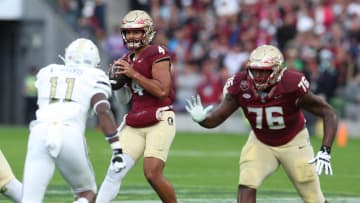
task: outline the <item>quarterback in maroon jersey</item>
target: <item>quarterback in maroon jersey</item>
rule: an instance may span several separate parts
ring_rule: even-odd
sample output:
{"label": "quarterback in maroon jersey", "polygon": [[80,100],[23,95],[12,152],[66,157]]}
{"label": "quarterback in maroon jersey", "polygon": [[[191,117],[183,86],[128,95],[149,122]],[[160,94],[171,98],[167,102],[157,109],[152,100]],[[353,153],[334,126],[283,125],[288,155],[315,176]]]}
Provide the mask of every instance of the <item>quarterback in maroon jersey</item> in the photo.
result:
{"label": "quarterback in maroon jersey", "polygon": [[126,168],[120,171],[114,171],[111,164],[99,191],[96,202],[101,203],[107,203],[111,201],[115,198],[119,191],[122,180],[128,172],[143,155],[145,160],[143,164],[145,177],[163,202],[172,203],[177,202],[175,192],[170,182],[163,177],[163,172],[171,144],[175,136],[175,115],[171,106],[174,100],[174,92],[170,69],[171,62],[169,53],[166,47],[159,45],[150,45],[155,33],[153,22],[150,16],[144,11],[138,10],[134,10],[126,14],[122,21],[121,30],[124,42],[130,51],[121,58],[115,61],[109,73],[110,78],[113,90],[121,89],[125,83],[131,92],[131,108],[123,120],[119,128],[119,134],[126,164]]}
{"label": "quarterback in maroon jersey", "polygon": [[[224,100],[214,109],[210,106],[203,108],[199,96],[187,100],[186,108],[193,120],[206,128],[214,128],[223,122],[240,107],[251,125],[252,130],[247,141],[242,150],[240,161],[240,170],[237,202],[247,203],[256,202],[256,190],[268,176],[275,172],[278,167],[282,166],[304,202],[311,203],[322,203],[326,201],[321,190],[318,176],[324,171],[325,175],[332,175],[332,169],[330,163],[330,151],[337,129],[337,116],[332,107],[321,98],[313,94],[309,89],[309,83],[302,73],[286,69],[283,56],[279,49],[270,45],[262,45],[253,50],[249,57],[246,71],[237,73],[227,81],[224,87]],[[320,151],[314,157],[314,152],[310,142],[305,120],[301,109],[304,109],[322,118],[324,122],[324,135]]]}

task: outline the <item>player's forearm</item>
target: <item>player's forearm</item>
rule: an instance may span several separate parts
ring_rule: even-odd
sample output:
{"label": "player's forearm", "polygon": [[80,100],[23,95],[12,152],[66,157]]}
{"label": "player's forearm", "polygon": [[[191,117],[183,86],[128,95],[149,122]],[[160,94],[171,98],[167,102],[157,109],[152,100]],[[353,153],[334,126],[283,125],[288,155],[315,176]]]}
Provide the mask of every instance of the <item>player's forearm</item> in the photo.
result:
{"label": "player's forearm", "polygon": [[91,105],[99,121],[99,124],[104,134],[111,134],[115,132],[117,128],[114,117],[111,111],[111,105],[109,101],[106,96],[102,93],[98,93],[93,96],[91,100]]}
{"label": "player's forearm", "polygon": [[323,145],[330,147],[331,147],[334,141],[335,135],[336,137],[338,122],[338,118],[336,113],[335,110],[331,109],[327,109],[329,110],[326,110],[325,115],[323,118],[324,126],[324,135],[323,139],[322,144]]}
{"label": "player's forearm", "polygon": [[204,121],[198,123],[203,127],[206,128],[214,128],[220,125],[225,119],[221,119],[221,117],[219,116],[213,115],[211,112],[206,118]]}
{"label": "player's forearm", "polygon": [[115,121],[114,120],[113,116],[110,110],[109,110],[99,113],[98,115],[100,126],[104,134],[105,138],[108,142],[113,152],[114,154],[114,152],[122,154],[122,152],[121,145],[120,145],[118,133]]}
{"label": "player's forearm", "polygon": [[116,132],[117,128],[114,118],[111,113],[110,109],[105,111],[99,112],[98,113],[99,125],[104,134],[107,135],[112,134]]}
{"label": "player's forearm", "polygon": [[167,98],[169,94],[170,90],[170,85],[162,84],[158,81],[154,79],[150,79],[145,77],[139,73],[137,73],[131,78],[133,79],[142,87],[148,92],[152,95],[160,99]]}

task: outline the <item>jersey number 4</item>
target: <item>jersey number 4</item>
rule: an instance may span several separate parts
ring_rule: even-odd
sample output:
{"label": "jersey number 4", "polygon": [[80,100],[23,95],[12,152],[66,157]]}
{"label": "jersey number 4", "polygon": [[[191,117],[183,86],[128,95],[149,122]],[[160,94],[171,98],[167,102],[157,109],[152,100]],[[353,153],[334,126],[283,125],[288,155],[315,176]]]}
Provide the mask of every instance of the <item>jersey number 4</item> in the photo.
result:
{"label": "jersey number 4", "polygon": [[283,116],[283,111],[281,107],[277,106],[273,106],[271,107],[267,107],[263,108],[261,107],[257,108],[253,107],[249,107],[247,108],[249,113],[255,113],[256,115],[256,128],[261,129],[264,127],[262,125],[263,121],[265,115],[265,120],[268,127],[268,128],[273,130],[277,130],[285,128],[285,124]]}

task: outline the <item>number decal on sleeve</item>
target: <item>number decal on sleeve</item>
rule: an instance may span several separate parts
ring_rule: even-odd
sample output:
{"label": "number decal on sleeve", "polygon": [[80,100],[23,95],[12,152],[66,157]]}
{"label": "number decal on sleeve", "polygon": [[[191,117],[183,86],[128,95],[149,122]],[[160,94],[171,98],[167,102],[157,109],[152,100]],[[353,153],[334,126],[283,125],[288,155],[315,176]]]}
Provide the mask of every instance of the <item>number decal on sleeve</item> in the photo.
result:
{"label": "number decal on sleeve", "polygon": [[225,84],[224,88],[226,88],[226,89],[231,86],[233,85],[234,76],[233,76],[229,78],[228,78]]}
{"label": "number decal on sleeve", "polygon": [[307,89],[308,91],[310,84],[309,82],[305,77],[304,75],[301,79],[301,80],[298,85],[298,87],[302,88],[304,92],[307,92]]}
{"label": "number decal on sleeve", "polygon": [[158,46],[158,52],[161,54],[165,54],[165,52],[164,48],[163,48],[160,46]]}
{"label": "number decal on sleeve", "polygon": [[[264,115],[263,115],[265,111],[265,115],[266,123],[269,129],[276,130],[282,129],[285,128],[285,124],[283,116],[283,111],[281,107],[275,106],[273,107],[264,107],[266,108],[259,107],[261,108],[248,107],[248,112],[251,113],[255,113],[256,115],[256,127],[257,129],[261,129],[263,128],[262,123]],[[274,115],[274,114],[278,114],[279,115]]]}
{"label": "number decal on sleeve", "polygon": [[222,93],[223,97],[224,98],[225,98],[228,92],[228,87],[232,86],[233,84],[233,82],[234,76],[233,76],[227,80],[223,88],[223,95]]}
{"label": "number decal on sleeve", "polygon": [[[75,78],[66,78],[66,82],[67,86],[64,99],[66,101],[71,101],[71,99],[74,87],[75,82]],[[56,90],[58,86],[58,77],[51,77],[50,80],[51,87],[50,90],[50,99],[52,100],[56,100]]]}

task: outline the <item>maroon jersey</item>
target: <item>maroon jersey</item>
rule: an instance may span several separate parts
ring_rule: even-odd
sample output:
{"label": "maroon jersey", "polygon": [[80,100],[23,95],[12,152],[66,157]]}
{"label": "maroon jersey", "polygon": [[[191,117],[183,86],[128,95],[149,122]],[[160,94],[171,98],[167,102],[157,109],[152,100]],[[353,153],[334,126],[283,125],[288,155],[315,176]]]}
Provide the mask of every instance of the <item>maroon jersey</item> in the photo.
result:
{"label": "maroon jersey", "polygon": [[241,107],[253,130],[257,138],[264,143],[273,146],[278,146],[286,143],[296,136],[296,134],[304,128],[305,124],[304,116],[297,103],[298,98],[305,94],[308,91],[309,83],[303,74],[299,72],[289,70],[285,70],[281,80],[267,93],[257,92],[254,88],[252,81],[248,77],[246,72],[241,72],[228,79],[226,86],[228,93],[233,96]]}
{"label": "maroon jersey", "polygon": [[[132,93],[131,108],[127,115],[126,120],[127,125],[135,127],[142,127],[151,125],[157,122],[156,115],[156,110],[160,107],[168,106],[172,104],[174,100],[175,96],[173,86],[168,97],[164,99],[160,99],[152,95],[148,92],[142,87],[134,80],[130,80],[126,83],[130,88]],[[158,45],[151,45],[146,47],[134,61],[133,57],[133,53],[131,52],[125,55],[122,59],[133,65],[134,69],[145,77],[152,78],[152,66],[153,64],[163,60],[170,60],[170,55],[168,51],[165,47]],[[165,71],[170,71],[170,68]]]}

